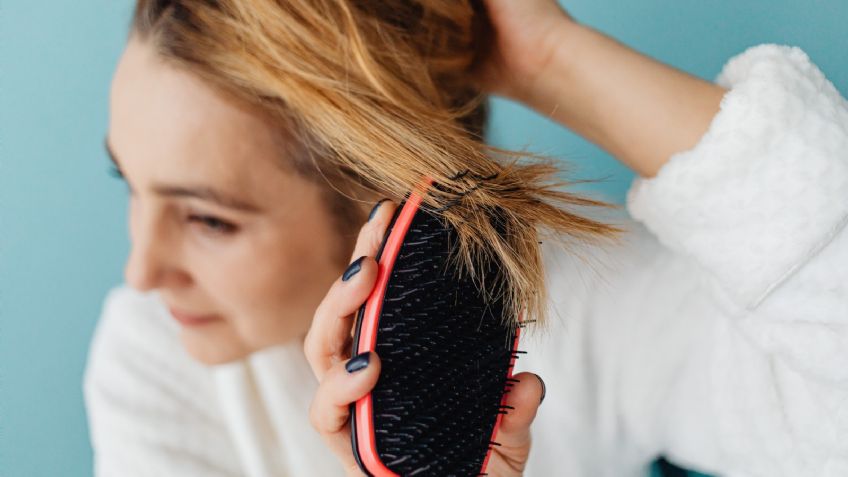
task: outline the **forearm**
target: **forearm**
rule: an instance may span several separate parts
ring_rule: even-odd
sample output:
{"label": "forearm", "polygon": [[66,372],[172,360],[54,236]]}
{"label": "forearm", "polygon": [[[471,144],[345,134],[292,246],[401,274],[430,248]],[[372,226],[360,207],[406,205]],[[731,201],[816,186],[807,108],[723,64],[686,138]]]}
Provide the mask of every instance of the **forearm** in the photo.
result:
{"label": "forearm", "polygon": [[609,36],[582,24],[570,23],[562,27],[558,49],[530,92],[521,100],[540,113],[562,124],[607,151],[642,176],[652,178],[672,154],[692,148],[703,135],[719,108],[719,104],[726,90],[722,87],[661,63],[626,46]]}

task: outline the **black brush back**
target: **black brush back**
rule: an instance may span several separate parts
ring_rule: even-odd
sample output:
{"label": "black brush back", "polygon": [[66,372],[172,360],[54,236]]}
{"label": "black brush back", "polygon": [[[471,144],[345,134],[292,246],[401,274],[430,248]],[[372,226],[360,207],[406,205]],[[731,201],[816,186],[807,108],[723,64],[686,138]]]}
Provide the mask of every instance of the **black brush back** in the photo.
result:
{"label": "black brush back", "polygon": [[[513,360],[514,328],[510,326],[511,318],[504,316],[503,302],[490,296],[488,302],[466,274],[458,281],[447,262],[451,247],[457,243],[457,234],[443,218],[419,208],[415,213],[398,252],[387,282],[377,329],[375,350],[382,362],[380,378],[371,394],[374,438],[379,459],[394,474],[424,476],[479,476],[491,444],[492,432],[502,410],[501,402]],[[485,284],[494,284],[501,280],[501,269],[494,264],[487,263]],[[383,475],[364,468],[357,444],[356,429],[354,424],[354,453],[368,475]],[[386,235],[390,234],[406,201],[398,206]],[[360,309],[354,348],[356,353],[364,309]],[[376,258],[382,263],[386,237]]]}

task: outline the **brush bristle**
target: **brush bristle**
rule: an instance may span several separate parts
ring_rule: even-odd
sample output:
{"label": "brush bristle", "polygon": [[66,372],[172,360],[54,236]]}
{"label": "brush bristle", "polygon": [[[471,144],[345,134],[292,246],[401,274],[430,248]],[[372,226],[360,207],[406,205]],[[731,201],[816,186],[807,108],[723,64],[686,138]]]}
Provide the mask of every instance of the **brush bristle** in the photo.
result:
{"label": "brush bristle", "polygon": [[[477,476],[491,444],[492,432],[499,414],[507,411],[501,404],[513,355],[514,329],[510,325],[514,320],[505,319],[503,303],[496,300],[487,302],[480,290],[469,280],[457,282],[447,264],[450,248],[456,244],[456,234],[443,219],[423,210],[417,210],[397,257],[388,282],[378,326],[376,349],[383,365],[380,378],[372,393],[376,443],[380,460],[398,475]],[[492,284],[503,278],[497,266],[488,263],[487,282]]]}

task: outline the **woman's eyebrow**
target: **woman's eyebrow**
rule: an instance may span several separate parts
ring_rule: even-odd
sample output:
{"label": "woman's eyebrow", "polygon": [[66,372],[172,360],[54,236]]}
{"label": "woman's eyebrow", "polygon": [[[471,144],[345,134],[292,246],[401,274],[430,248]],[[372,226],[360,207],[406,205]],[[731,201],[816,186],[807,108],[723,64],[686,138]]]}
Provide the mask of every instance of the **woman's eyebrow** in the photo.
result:
{"label": "woman's eyebrow", "polygon": [[[246,213],[261,213],[262,209],[254,204],[232,197],[213,188],[206,186],[184,186],[164,184],[154,184],[152,190],[159,195],[169,197],[186,197],[195,198],[213,203],[223,207]],[[120,172],[121,170],[120,163],[109,145],[108,136],[104,140],[105,150],[110,160]]]}

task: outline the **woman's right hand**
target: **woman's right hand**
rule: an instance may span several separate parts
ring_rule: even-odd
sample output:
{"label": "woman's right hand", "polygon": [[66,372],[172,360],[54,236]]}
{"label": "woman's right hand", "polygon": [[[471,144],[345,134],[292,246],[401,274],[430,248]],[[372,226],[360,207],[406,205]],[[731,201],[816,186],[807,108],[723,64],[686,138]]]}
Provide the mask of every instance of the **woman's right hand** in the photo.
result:
{"label": "woman's right hand", "polygon": [[[319,386],[310,408],[310,420],[331,450],[340,460],[347,476],[363,476],[352,453],[349,405],[367,394],[377,382],[380,371],[380,359],[375,353],[351,358],[352,332],[356,312],[367,299],[376,281],[378,266],[375,257],[396,208],[393,202],[385,201],[380,203],[373,216],[361,229],[351,259],[363,257],[358,266],[354,263],[332,286],[316,310],[311,327],[305,341],[306,356],[319,382]],[[492,452],[487,469],[489,475],[499,477],[514,477],[522,475],[530,450],[530,427],[544,394],[544,383],[536,374],[524,372],[513,376],[517,381],[509,393],[506,404],[514,409],[503,416],[496,438],[500,445]]]}
{"label": "woman's right hand", "polygon": [[370,219],[360,230],[349,267],[334,283],[316,310],[311,326],[304,343],[305,354],[319,382],[319,386],[310,408],[310,420],[314,428],[319,432],[330,449],[340,460],[348,476],[363,476],[352,453],[349,418],[349,405],[368,393],[376,384],[380,370],[380,358],[374,353],[351,358],[352,334],[356,312],[367,299],[376,281],[378,268],[375,257],[397,205],[387,200],[378,204]]}

